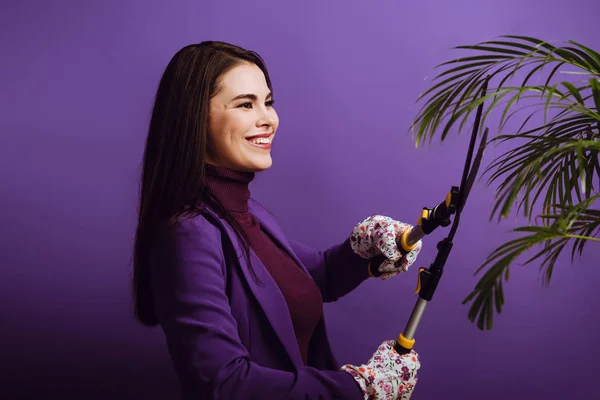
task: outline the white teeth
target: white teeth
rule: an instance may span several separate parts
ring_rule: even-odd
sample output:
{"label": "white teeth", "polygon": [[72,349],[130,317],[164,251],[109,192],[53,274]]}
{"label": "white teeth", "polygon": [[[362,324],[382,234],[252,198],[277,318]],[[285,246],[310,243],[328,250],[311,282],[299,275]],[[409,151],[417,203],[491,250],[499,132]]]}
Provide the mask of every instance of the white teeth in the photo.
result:
{"label": "white teeth", "polygon": [[248,140],[252,143],[257,144],[268,144],[270,143],[270,139],[268,138],[255,138]]}

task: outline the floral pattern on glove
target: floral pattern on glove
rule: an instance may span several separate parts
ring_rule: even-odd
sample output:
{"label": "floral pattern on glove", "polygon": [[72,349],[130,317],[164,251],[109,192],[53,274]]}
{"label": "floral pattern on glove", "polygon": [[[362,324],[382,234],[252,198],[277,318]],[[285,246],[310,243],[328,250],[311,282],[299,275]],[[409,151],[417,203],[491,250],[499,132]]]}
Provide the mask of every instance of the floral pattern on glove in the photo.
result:
{"label": "floral pattern on glove", "polygon": [[399,399],[406,400],[410,399],[418,379],[417,372],[421,365],[418,355],[414,350],[406,354],[400,355],[393,349],[395,342],[390,340],[382,343],[375,352],[369,361],[365,364],[358,366],[347,364],[341,367],[340,370],[349,373],[355,379],[362,389],[365,400],[394,400]]}
{"label": "floral pattern on glove", "polygon": [[381,279],[388,279],[396,275],[401,272],[405,272],[415,261],[422,247],[422,243],[420,240],[414,248],[403,256],[396,242],[405,231],[412,229],[411,225],[394,220],[389,217],[378,215],[372,215],[355,226],[350,237],[350,243],[355,254],[365,259],[371,259],[382,253],[387,259],[379,265],[379,271],[382,272]]}

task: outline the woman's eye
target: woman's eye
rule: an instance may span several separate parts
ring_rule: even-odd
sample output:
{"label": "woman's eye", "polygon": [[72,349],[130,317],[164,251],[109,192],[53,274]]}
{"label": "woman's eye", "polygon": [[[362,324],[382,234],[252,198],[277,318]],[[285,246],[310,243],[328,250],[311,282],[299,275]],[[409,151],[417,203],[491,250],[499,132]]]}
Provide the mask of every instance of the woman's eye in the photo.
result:
{"label": "woman's eye", "polygon": [[[253,103],[251,102],[246,102],[239,105],[238,104],[238,108],[245,108],[250,109],[253,107]],[[265,104],[268,107],[272,107],[274,103],[274,100],[268,100],[270,101],[266,101]]]}

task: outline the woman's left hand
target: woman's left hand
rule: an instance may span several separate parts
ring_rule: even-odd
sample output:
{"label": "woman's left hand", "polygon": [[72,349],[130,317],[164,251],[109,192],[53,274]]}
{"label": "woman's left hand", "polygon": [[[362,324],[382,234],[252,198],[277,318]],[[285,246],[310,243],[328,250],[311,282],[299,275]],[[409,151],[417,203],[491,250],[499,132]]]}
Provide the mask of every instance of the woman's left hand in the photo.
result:
{"label": "woman's left hand", "polygon": [[412,229],[411,225],[398,221],[393,220],[389,217],[378,215],[372,215],[355,226],[350,238],[350,243],[355,254],[365,259],[371,259],[383,253],[386,258],[379,267],[379,271],[383,272],[382,279],[387,279],[401,272],[405,272],[415,261],[422,247],[422,243],[420,240],[414,248],[405,254],[398,248],[397,242],[402,234],[406,231]]}

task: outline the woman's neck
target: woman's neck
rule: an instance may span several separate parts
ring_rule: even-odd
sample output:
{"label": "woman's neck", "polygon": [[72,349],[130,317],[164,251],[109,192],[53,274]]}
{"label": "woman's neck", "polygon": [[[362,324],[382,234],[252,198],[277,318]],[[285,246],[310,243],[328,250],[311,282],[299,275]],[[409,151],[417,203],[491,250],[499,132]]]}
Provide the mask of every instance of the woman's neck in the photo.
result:
{"label": "woman's neck", "polygon": [[223,206],[227,211],[236,212],[248,212],[248,201],[250,197],[249,183],[255,178],[255,172],[245,172],[235,171],[231,169],[210,164],[206,164],[207,186],[213,195]]}

